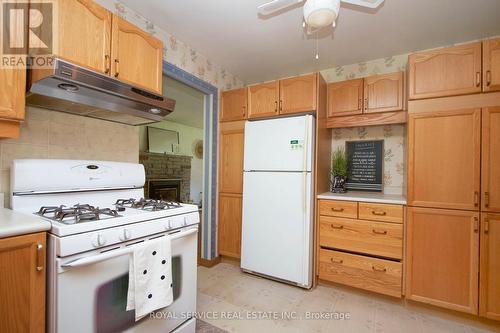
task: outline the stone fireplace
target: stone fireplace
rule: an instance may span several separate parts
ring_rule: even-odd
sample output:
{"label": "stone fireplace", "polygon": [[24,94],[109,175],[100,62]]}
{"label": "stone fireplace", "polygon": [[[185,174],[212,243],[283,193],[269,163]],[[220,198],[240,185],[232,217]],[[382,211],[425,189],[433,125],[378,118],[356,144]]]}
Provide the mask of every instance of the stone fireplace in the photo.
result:
{"label": "stone fireplace", "polygon": [[177,201],[187,203],[190,199],[191,173],[191,163],[192,157],[188,156],[151,153],[141,152],[139,156],[140,163],[144,165],[146,174],[145,195],[147,198],[158,199]]}

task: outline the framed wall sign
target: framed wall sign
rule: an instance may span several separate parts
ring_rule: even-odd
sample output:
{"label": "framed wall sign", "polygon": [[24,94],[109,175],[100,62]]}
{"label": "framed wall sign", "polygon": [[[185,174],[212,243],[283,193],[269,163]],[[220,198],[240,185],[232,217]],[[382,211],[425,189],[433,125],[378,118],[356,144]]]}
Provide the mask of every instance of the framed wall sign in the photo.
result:
{"label": "framed wall sign", "polygon": [[357,190],[378,191],[382,191],[383,175],[383,159],[384,155],[383,150],[383,140],[377,140],[373,141],[346,141],[346,152],[348,157],[349,169],[348,178],[346,184],[346,189]]}

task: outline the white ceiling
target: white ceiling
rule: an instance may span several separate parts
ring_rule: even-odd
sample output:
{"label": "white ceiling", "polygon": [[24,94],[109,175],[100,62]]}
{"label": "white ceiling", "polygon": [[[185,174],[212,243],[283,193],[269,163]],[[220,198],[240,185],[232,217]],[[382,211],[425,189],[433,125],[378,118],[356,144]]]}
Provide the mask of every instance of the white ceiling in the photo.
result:
{"label": "white ceiling", "polygon": [[189,126],[203,129],[204,98],[204,94],[196,90],[181,82],[164,76],[163,79],[163,94],[169,98],[176,100],[176,105],[174,111],[163,119],[165,120]]}
{"label": "white ceiling", "polygon": [[349,5],[342,5],[336,28],[321,33],[319,41],[320,60],[314,60],[316,40],[305,36],[301,25],[303,12],[298,7],[271,18],[259,18],[255,7],[268,1],[266,0],[150,0],[121,0],[124,4],[146,17],[157,25],[176,36],[213,61],[220,64],[247,83],[264,81],[344,65],[467,41],[500,35],[500,0],[386,0],[384,5],[375,12]]}

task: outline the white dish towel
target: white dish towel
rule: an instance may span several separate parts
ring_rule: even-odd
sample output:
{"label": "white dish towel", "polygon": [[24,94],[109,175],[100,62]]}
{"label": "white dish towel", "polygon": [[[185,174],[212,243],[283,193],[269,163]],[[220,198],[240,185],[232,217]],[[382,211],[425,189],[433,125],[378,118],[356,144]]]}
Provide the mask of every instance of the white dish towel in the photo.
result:
{"label": "white dish towel", "polygon": [[171,238],[167,235],[162,237],[139,244],[135,245],[129,261],[129,282],[127,298],[127,311],[135,309],[135,317],[136,321],[153,311],[163,308],[169,305],[173,302],[172,277],[171,252]]}

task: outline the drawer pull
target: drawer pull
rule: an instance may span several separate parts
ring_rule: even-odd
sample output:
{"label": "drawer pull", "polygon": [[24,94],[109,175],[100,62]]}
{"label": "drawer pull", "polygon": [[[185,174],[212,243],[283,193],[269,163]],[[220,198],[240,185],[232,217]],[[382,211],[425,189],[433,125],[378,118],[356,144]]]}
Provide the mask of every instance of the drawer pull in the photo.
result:
{"label": "drawer pull", "polygon": [[334,212],[343,212],[344,210],[344,208],[339,208],[333,207],[330,209]]}
{"label": "drawer pull", "polygon": [[387,213],[384,211],[382,211],[372,210],[372,214],[374,215],[381,216],[385,216]]}
{"label": "drawer pull", "polygon": [[372,267],[373,271],[380,272],[382,272],[384,273],[388,270],[384,267],[381,268],[374,265],[372,265]]}
{"label": "drawer pull", "polygon": [[383,235],[387,235],[387,231],[385,230],[380,231],[382,230],[371,229],[373,230],[371,231],[375,234]]}
{"label": "drawer pull", "polygon": [[331,224],[331,228],[334,229],[338,229],[340,230],[344,228],[344,226],[342,225],[338,226],[333,224]]}
{"label": "drawer pull", "polygon": [[343,264],[343,260],[341,259],[332,258],[330,259],[332,263],[341,264]]}

